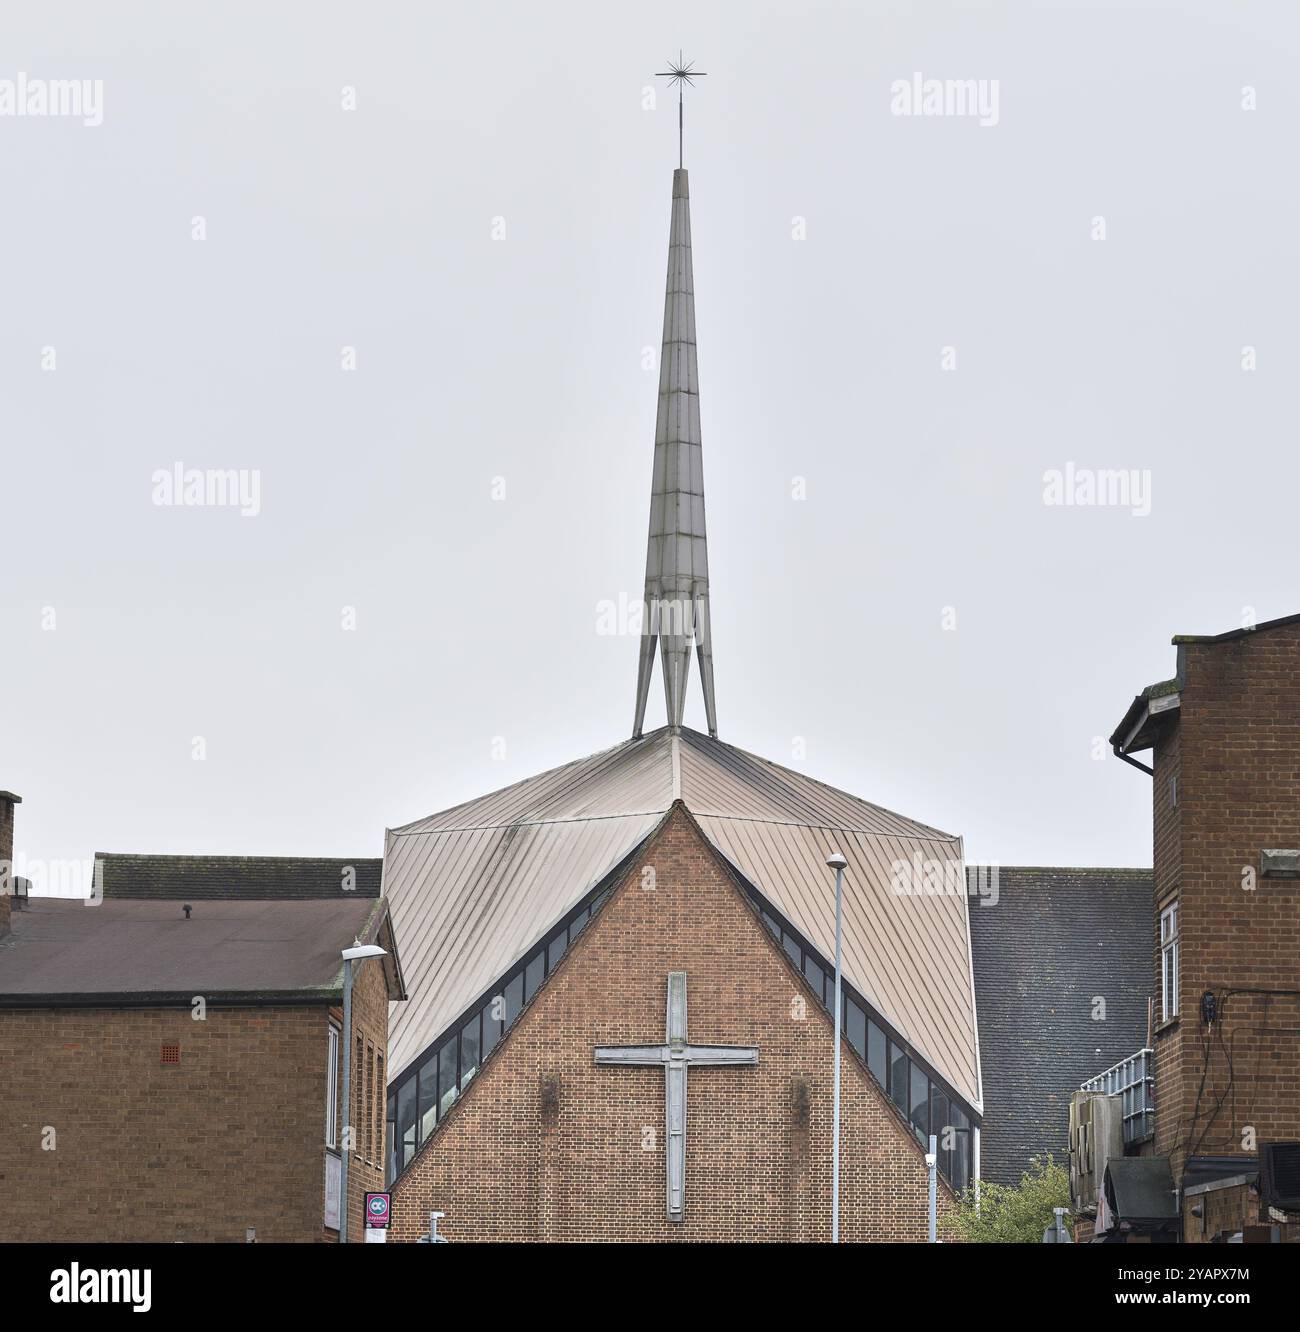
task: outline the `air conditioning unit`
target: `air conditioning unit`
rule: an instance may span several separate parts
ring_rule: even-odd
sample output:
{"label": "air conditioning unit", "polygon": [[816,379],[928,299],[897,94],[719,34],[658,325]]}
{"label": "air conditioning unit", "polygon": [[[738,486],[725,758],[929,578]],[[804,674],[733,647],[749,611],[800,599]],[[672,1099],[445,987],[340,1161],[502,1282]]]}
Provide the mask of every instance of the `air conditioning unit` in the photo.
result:
{"label": "air conditioning unit", "polygon": [[1069,1171],[1072,1209],[1077,1213],[1089,1212],[1096,1204],[1095,1174],[1090,1140],[1091,1132],[1091,1104],[1092,1094],[1080,1091],[1072,1094],[1069,1113],[1068,1148]]}
{"label": "air conditioning unit", "polygon": [[1098,1206],[1100,1184],[1104,1180],[1107,1162],[1113,1156],[1123,1156],[1123,1108],[1121,1097],[1088,1091],[1077,1091],[1071,1097],[1069,1128],[1069,1159],[1072,1208],[1075,1212],[1092,1213]]}
{"label": "air conditioning unit", "polygon": [[1300,1140],[1260,1144],[1259,1151],[1261,1201],[1268,1206],[1281,1211],[1300,1211]]}

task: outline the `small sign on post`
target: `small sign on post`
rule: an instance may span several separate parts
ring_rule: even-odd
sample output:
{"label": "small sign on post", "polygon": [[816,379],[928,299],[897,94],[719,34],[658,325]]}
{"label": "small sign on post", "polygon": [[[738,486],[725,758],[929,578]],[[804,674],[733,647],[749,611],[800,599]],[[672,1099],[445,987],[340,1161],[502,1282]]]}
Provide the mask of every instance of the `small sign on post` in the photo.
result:
{"label": "small sign on post", "polygon": [[364,1197],[365,1215],[364,1225],[367,1230],[376,1229],[383,1230],[389,1228],[391,1212],[391,1194],[387,1192],[367,1192]]}
{"label": "small sign on post", "polygon": [[326,1227],[338,1231],[340,1222],[341,1182],[341,1158],[327,1150],[325,1156],[325,1184],[324,1223]]}

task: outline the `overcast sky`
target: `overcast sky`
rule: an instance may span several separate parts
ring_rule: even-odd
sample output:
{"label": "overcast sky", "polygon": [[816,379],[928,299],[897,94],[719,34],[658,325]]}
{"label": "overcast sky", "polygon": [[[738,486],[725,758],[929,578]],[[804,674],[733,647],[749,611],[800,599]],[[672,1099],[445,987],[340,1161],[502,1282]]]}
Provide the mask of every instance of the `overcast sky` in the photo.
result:
{"label": "overcast sky", "polygon": [[[0,784],[21,794],[16,849],[33,860],[88,858],[96,851],[379,855],[383,830],[627,738],[634,700],[636,639],[597,633],[599,602],[637,599],[642,583],[676,117],[676,99],[652,77],[680,47],[708,73],[686,103],[720,738],[964,837],[970,859],[1051,865],[1150,865],[1150,782],[1101,746],[1137,690],[1174,672],[1174,632],[1214,632],[1297,611],[1295,383],[1299,18],[1283,4],[546,4],[6,5],[0,22],[0,80],[102,80],[102,118],[0,115],[4,271],[0,347]],[[159,503],[155,473],[175,468],[247,469],[258,509]],[[894,81],[980,79],[997,115],[904,115]],[[1128,504],[1047,504],[1046,473],[1121,469],[1138,488]],[[703,726],[698,683],[692,679],[687,722]],[[648,724],[664,716],[657,673]]]}

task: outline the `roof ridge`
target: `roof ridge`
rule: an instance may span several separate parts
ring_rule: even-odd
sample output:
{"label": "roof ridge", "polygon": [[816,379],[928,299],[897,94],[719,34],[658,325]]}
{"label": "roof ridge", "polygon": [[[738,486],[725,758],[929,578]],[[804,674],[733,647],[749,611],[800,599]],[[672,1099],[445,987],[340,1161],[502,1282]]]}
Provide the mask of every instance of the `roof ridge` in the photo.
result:
{"label": "roof ridge", "polygon": [[591,814],[545,819],[517,819],[494,823],[446,826],[408,831],[390,830],[392,837],[437,836],[452,833],[487,831],[497,831],[510,828],[535,827],[631,818],[641,818],[662,815],[671,807],[671,803],[660,809],[625,811],[603,814]]}
{"label": "roof ridge", "polygon": [[191,852],[169,853],[143,852],[112,852],[96,851],[91,854],[97,859],[209,860],[278,861],[301,863],[305,862],[336,861],[347,863],[354,863],[359,860],[383,861],[383,854],[360,856],[339,856],[260,854],[245,855],[213,852]]}
{"label": "roof ridge", "polygon": [[1155,871],[1150,867],[1096,866],[1070,866],[1014,865],[993,861],[981,861],[971,860],[967,862],[967,868],[980,868],[995,867],[1002,871],[1028,872],[1062,874],[1129,874],[1150,876]]}
{"label": "roof ridge", "polygon": [[[516,789],[613,754],[617,751],[647,745],[669,728],[664,726],[638,737],[623,740],[575,759],[518,779],[504,786],[485,792],[387,830],[392,835],[411,835],[406,830],[417,824],[502,796]],[[496,824],[465,825],[465,828],[489,828],[514,826],[513,822]],[[418,830],[425,832],[452,831],[452,827]]]}
{"label": "roof ridge", "polygon": [[[791,819],[766,818],[750,815],[732,814],[693,808],[688,800],[683,802],[695,817],[740,822],[809,828],[886,840],[946,841],[956,843],[961,841],[960,835],[951,835],[932,830],[922,833],[891,832],[850,827],[843,824]],[[906,815],[899,817],[906,821]]]}
{"label": "roof ridge", "polygon": [[791,768],[729,742],[706,736],[690,728],[682,727],[682,733],[691,735],[692,743],[699,741],[718,745],[782,773],[786,773],[840,796],[923,830],[937,839],[954,841],[961,840],[961,835],[949,833],[933,825],[926,824],[893,809],[869,800],[798,770]]}

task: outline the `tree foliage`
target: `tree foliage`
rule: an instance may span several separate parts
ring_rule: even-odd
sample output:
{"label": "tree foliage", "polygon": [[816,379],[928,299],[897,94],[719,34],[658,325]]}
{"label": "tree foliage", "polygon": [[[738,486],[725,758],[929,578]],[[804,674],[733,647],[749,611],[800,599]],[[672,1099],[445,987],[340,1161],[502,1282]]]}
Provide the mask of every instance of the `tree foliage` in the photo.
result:
{"label": "tree foliage", "polygon": [[1055,1162],[1050,1154],[1044,1159],[1035,1157],[1017,1187],[1009,1187],[985,1182],[980,1185],[979,1206],[976,1207],[974,1185],[962,1195],[953,1211],[944,1219],[947,1238],[967,1243],[1041,1243],[1044,1230],[1054,1223],[1054,1207],[1070,1207],[1069,1170]]}

